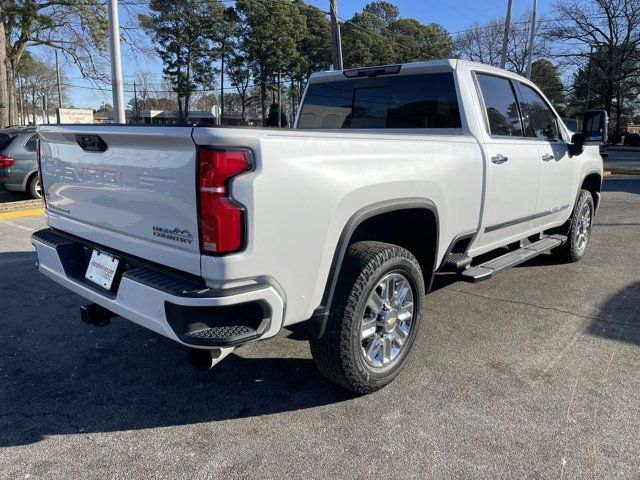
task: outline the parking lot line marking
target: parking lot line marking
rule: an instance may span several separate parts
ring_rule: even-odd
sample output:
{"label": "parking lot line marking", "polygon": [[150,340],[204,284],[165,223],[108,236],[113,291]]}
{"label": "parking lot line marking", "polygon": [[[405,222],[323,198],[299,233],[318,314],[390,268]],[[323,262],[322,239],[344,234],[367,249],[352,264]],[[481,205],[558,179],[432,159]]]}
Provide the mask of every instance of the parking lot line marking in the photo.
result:
{"label": "parking lot line marking", "polygon": [[4,223],[13,227],[21,229],[30,233],[32,233],[36,231],[35,229],[31,228],[21,225],[18,224],[8,220],[3,220],[3,224]]}
{"label": "parking lot line marking", "polygon": [[43,215],[45,210],[44,208],[37,208],[35,209],[31,209],[14,211],[10,212],[4,212],[0,213],[0,219],[7,219],[24,217],[33,216]]}

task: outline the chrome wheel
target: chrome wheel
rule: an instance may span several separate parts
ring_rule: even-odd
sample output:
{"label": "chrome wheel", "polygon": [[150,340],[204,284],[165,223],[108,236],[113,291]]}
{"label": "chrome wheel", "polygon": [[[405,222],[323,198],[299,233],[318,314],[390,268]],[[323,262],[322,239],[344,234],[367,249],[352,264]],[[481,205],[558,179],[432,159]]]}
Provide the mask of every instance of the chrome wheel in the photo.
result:
{"label": "chrome wheel", "polygon": [[30,181],[28,185],[28,192],[31,194],[32,198],[38,199],[42,199],[42,187],[41,182],[39,176],[34,176]]}
{"label": "chrome wheel", "polygon": [[591,222],[592,218],[590,205],[587,202],[583,207],[578,218],[577,224],[577,228],[575,234],[575,242],[578,252],[582,252],[586,247],[589,238],[591,226]]}
{"label": "chrome wheel", "polygon": [[368,297],[360,328],[361,352],[367,364],[374,368],[387,367],[396,361],[403,350],[413,324],[414,312],[414,293],[410,282],[405,276],[399,273],[391,273],[384,276],[373,289]]}

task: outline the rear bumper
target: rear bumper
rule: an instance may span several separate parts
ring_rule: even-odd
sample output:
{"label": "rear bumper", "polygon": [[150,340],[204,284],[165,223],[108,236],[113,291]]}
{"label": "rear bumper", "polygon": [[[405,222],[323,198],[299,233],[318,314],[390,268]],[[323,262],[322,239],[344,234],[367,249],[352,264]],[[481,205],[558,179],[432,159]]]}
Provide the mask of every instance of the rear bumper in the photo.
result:
{"label": "rear bumper", "polygon": [[[5,178],[3,180],[5,186],[8,191],[26,191],[27,187],[27,181],[30,175],[36,172],[32,170],[25,170],[15,166],[9,168]],[[0,169],[0,179],[2,176],[2,169]]]}
{"label": "rear bumper", "polygon": [[22,184],[11,184],[5,183],[4,185],[7,191],[22,192],[26,191]]}
{"label": "rear bumper", "polygon": [[27,191],[21,186],[23,185],[4,184],[4,187],[7,191],[12,192],[23,192]]}
{"label": "rear bumper", "polygon": [[9,171],[9,167],[0,167],[0,181],[3,185],[9,178],[10,173]]}
{"label": "rear bumper", "polygon": [[38,256],[38,269],[46,276],[77,294],[129,320],[187,346],[206,348],[239,345],[249,341],[268,338],[277,334],[282,326],[284,307],[282,298],[271,285],[254,285],[237,289],[213,290],[192,280],[156,266],[141,264],[140,260],[133,259],[115,251],[126,268],[110,292],[84,279],[85,262],[83,252],[93,247],[83,241],[50,229],[45,229],[33,234],[32,241]]}

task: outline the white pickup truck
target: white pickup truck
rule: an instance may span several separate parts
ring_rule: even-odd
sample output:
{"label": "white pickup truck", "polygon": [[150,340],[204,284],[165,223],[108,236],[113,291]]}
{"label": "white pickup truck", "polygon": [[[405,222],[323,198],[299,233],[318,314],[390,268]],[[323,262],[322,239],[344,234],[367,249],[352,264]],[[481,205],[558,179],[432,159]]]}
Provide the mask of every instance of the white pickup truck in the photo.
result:
{"label": "white pickup truck", "polygon": [[116,314],[189,347],[189,358],[196,368],[210,368],[237,346],[275,336],[285,328],[310,341],[312,355],[323,375],[345,387],[365,394],[386,385],[399,373],[412,350],[424,311],[424,296],[438,271],[458,271],[462,280],[478,281],[549,250],[566,262],[583,258],[600,198],[603,165],[599,150],[606,119],[597,112],[584,120],[588,131],[572,134],[539,89],[527,79],[503,70],[457,59],[317,73],[310,78],[294,129],[219,128],[196,126],[47,125],[40,128],[40,167],[49,228],[33,234],[40,272],[92,302],[81,310],[85,322],[104,325]]}

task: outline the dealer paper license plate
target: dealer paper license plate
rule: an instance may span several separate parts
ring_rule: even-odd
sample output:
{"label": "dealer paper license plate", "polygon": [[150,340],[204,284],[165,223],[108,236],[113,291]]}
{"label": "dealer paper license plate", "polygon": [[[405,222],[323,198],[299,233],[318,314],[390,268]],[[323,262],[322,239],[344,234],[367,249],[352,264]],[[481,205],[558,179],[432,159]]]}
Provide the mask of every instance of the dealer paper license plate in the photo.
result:
{"label": "dealer paper license plate", "polygon": [[85,276],[85,278],[108,290],[111,288],[117,269],[120,260],[107,253],[96,250],[93,250],[92,254]]}

